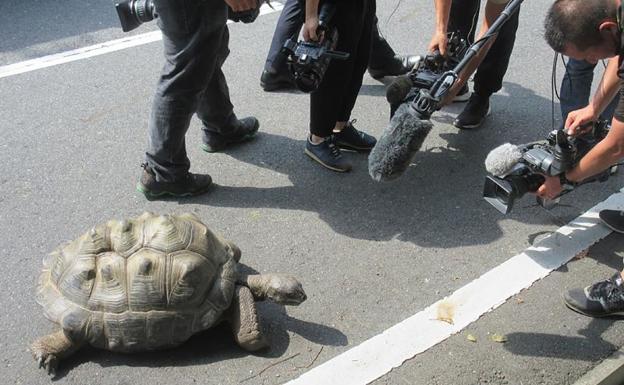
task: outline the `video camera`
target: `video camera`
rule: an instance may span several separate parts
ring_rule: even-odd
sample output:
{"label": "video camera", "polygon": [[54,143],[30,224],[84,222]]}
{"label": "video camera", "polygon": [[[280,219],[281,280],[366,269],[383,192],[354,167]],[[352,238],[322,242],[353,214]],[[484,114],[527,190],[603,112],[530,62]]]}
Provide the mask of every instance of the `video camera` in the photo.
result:
{"label": "video camera", "polygon": [[[153,0],[126,0],[115,4],[123,32],[128,32],[135,29],[145,22],[151,21],[158,16]],[[236,22],[251,23],[258,17],[260,10],[260,6],[265,0],[258,0],[256,8],[240,12],[234,12],[228,5],[228,19]]]}
{"label": "video camera", "polygon": [[336,28],[331,26],[331,20],[335,12],[335,4],[329,1],[322,4],[319,13],[319,25],[317,33],[320,37],[318,42],[309,41],[311,42],[301,41],[297,42],[292,38],[287,40],[282,49],[282,54],[286,55],[289,69],[293,77],[298,89],[304,92],[313,92],[318,88],[330,63],[331,59],[345,60],[349,58],[349,53],[335,51],[338,40],[338,32]]}
{"label": "video camera", "polygon": [[[563,129],[555,130],[550,133],[545,141],[535,142],[519,146],[515,146],[507,143],[491,151],[486,160],[486,168],[492,175],[486,177],[483,193],[484,199],[502,213],[506,214],[511,211],[514,201],[528,192],[535,192],[545,181],[544,175],[551,176],[563,176],[565,172],[572,168],[599,142],[606,136],[610,128],[609,121],[600,121],[592,124],[592,129],[586,133],[573,137],[568,136]],[[613,167],[581,183],[607,180],[611,174]],[[545,207],[550,207],[558,202],[558,198],[554,201],[545,201],[538,198],[538,202]],[[565,183],[562,195],[572,190],[574,186]]]}
{"label": "video camera", "polygon": [[439,50],[422,57],[409,73],[398,77],[386,88],[386,97],[391,107],[391,117],[401,103],[414,101],[419,95],[421,90],[430,90],[439,78],[446,73],[453,70],[460,62],[464,56],[469,46],[468,42],[464,39],[460,37],[458,32],[452,32],[447,34],[448,43],[446,56],[441,55]]}

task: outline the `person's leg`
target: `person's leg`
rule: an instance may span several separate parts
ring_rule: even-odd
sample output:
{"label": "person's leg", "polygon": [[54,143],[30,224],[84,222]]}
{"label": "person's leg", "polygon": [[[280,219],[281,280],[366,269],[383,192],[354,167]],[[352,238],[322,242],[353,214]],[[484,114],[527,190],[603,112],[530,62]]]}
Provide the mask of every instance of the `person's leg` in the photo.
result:
{"label": "person's leg", "polygon": [[383,36],[379,29],[377,16],[374,14],[372,33],[372,46],[369,50],[370,54],[368,65],[369,73],[373,78],[378,79],[387,76],[396,76],[404,74],[411,70],[418,60],[418,56],[408,55],[403,56],[397,55],[388,42]]}
{"label": "person's leg", "polygon": [[294,88],[294,83],[291,75],[287,67],[287,58],[281,51],[284,44],[289,38],[297,39],[299,32],[304,21],[304,10],[298,0],[287,0],[277,22],[263,71],[261,77],[261,87],[266,91],[275,91],[281,89],[287,89]]}
{"label": "person's leg", "polygon": [[354,52],[354,62],[350,77],[348,81],[344,99],[337,118],[337,123],[334,129],[334,141],[339,147],[350,150],[367,152],[371,150],[376,143],[376,139],[369,135],[356,129],[349,120],[362,84],[363,75],[368,65],[372,41],[375,33],[374,28],[376,21],[375,12],[376,4],[375,0],[365,0],[362,5],[364,6],[363,13],[362,31],[360,35],[356,50]]}
{"label": "person's leg", "polygon": [[265,71],[279,72],[287,70],[286,65],[285,57],[279,54],[285,42],[290,38],[297,39],[300,30],[304,21],[304,10],[302,9],[298,0],[287,0],[278,19],[264,67]]}
{"label": "person's leg", "polygon": [[[474,91],[469,100],[466,106],[454,122],[454,125],[459,128],[468,129],[479,127],[482,123],[489,112],[490,108],[489,99],[491,95],[501,89],[504,75],[506,72],[514,45],[516,33],[519,23],[519,10],[509,18],[501,28],[495,41],[482,62],[479,66],[474,77]],[[498,12],[487,7],[502,7],[492,5],[489,2],[486,6],[486,17],[492,17],[491,15]]]}
{"label": "person's leg", "polygon": [[363,6],[360,0],[346,0],[336,3],[335,19],[341,21],[336,26],[339,37],[336,50],[349,53],[349,58],[345,60],[332,60],[317,90],[310,94],[310,136],[306,144],[305,153],[323,166],[334,171],[345,172],[351,170],[351,164],[346,161],[338,148],[329,140],[345,105],[345,97],[350,86],[344,79],[352,74],[355,65],[356,55],[363,20],[361,12]]}
{"label": "person's leg", "polygon": [[[157,1],[156,6],[159,13],[158,23],[163,33],[163,38],[165,61],[154,98],[148,126],[149,136],[145,171],[137,188],[146,194],[159,195],[170,193],[174,195],[189,195],[188,192],[199,193],[195,188],[196,183],[210,185],[208,177],[200,180],[189,174],[190,162],[186,154],[185,143],[185,135],[200,97],[217,67],[217,59],[215,54],[222,46],[226,28],[227,8],[224,3],[214,0],[200,4],[191,0],[180,2],[181,8],[171,8],[167,1]],[[211,15],[208,22],[201,20],[205,15]]]}
{"label": "person's leg", "polygon": [[459,32],[460,36],[470,43],[474,42],[474,38],[478,25],[480,0],[453,0],[451,4],[451,8],[449,16],[449,20],[447,30],[449,32]]}
{"label": "person's leg", "polygon": [[229,53],[228,43],[229,39],[229,33],[226,25],[223,36],[222,43],[215,55],[217,59],[216,67],[201,96],[197,108],[197,114],[203,123],[203,149],[208,152],[216,152],[224,149],[231,144],[242,142],[252,138],[256,133],[259,127],[259,122],[253,116],[239,120],[233,112],[233,107],[230,101],[229,91],[226,80],[221,68]]}
{"label": "person's leg", "polygon": [[591,92],[591,85],[593,80],[595,64],[589,63],[583,60],[578,60],[570,58],[566,64],[566,70],[561,83],[560,92],[560,104],[563,123],[566,120],[568,113],[583,107],[587,106]]}

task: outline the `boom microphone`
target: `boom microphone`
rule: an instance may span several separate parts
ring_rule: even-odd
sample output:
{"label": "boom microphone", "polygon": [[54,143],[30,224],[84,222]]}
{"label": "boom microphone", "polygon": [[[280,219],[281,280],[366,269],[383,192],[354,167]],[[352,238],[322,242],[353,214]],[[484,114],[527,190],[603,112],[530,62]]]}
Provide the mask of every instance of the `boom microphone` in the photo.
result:
{"label": "boom microphone", "polygon": [[511,172],[516,164],[521,160],[523,155],[518,146],[509,143],[505,143],[497,147],[490,151],[485,160],[485,167],[488,172],[498,177],[503,177]]}
{"label": "boom microphone", "polygon": [[430,120],[423,119],[420,115],[411,105],[411,103],[403,103],[399,107],[369,155],[369,175],[376,181],[389,181],[397,178],[408,168],[411,161],[422,145],[433,125]]}

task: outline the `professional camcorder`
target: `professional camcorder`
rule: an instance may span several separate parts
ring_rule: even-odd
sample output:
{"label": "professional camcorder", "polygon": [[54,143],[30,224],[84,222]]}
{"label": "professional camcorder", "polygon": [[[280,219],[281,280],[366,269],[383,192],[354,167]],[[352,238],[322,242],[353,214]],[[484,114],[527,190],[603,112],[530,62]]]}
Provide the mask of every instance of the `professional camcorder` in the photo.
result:
{"label": "professional camcorder", "polygon": [[338,40],[338,32],[336,28],[331,25],[331,20],[335,12],[335,4],[329,1],[324,3],[319,11],[319,25],[317,33],[319,37],[319,42],[312,41],[308,42],[304,41],[295,42],[295,38],[287,40],[282,49],[282,54],[286,55],[289,69],[293,76],[297,88],[304,92],[313,92],[318,88],[330,63],[331,59],[336,59],[343,60],[348,59],[349,54],[343,52],[335,51]]}
{"label": "professional camcorder", "polygon": [[[545,180],[544,176],[560,176],[564,190],[563,194],[570,191],[577,185],[567,181],[564,173],[572,168],[599,142],[606,136],[610,128],[608,121],[600,121],[592,124],[591,130],[575,137],[568,136],[563,129],[555,130],[550,133],[545,141],[535,142],[518,146],[507,143],[500,146],[491,151],[487,157],[485,163],[487,171],[492,174],[486,177],[483,194],[484,199],[502,213],[506,214],[511,211],[514,201],[528,192],[536,192]],[[608,180],[615,166],[581,183],[595,182]],[[558,201],[545,201],[538,198],[538,203],[547,208]]]}
{"label": "professional camcorder", "polygon": [[444,74],[448,71],[452,71],[460,62],[464,56],[469,46],[466,40],[460,37],[458,33],[452,32],[447,35],[448,43],[446,56],[441,55],[438,50],[421,58],[409,73],[398,77],[386,88],[386,97],[391,107],[391,114],[392,116],[400,104],[407,102],[411,102],[418,97],[420,90],[430,90],[436,81]]}
{"label": "professional camcorder", "polygon": [[[115,4],[122,28],[123,32],[128,32],[137,28],[143,23],[148,22],[158,17],[153,0],[126,0]],[[234,12],[228,5],[228,19],[236,22],[251,23],[258,17],[260,10],[260,6],[265,0],[258,0],[256,8],[241,12]]]}

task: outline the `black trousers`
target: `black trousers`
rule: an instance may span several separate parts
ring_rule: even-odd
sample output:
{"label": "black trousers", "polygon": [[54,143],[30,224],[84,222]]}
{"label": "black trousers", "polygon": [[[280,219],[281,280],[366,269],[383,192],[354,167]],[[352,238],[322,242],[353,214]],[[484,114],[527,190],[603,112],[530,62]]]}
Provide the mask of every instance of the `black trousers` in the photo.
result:
{"label": "black trousers", "polygon": [[158,181],[174,181],[185,176],[190,167],[185,146],[185,136],[194,112],[204,122],[204,130],[226,133],[236,118],[234,114],[225,77],[221,68],[229,53],[228,43],[229,33],[226,23],[227,19],[227,6],[223,0],[155,0],[155,5],[159,15],[158,24],[163,34],[165,62],[158,83],[148,124],[149,138],[146,162],[153,170]]}
{"label": "black trousers", "polygon": [[[296,39],[304,22],[305,16],[305,10],[298,0],[287,0],[281,13],[276,26],[264,68],[263,70],[279,72],[286,71],[286,57],[280,54],[281,49],[286,41],[291,37]],[[372,48],[369,60],[369,66],[372,68],[383,68],[394,58],[395,53],[383,36],[379,33],[377,18],[375,15],[374,22],[372,40]]]}
{"label": "black trousers", "polygon": [[338,2],[334,18],[339,37],[336,50],[349,53],[349,60],[332,60],[318,89],[310,95],[310,132],[320,137],[326,137],[332,134],[336,121],[348,121],[362,84],[362,79],[369,62],[375,18],[376,6],[375,0],[343,0]]}
{"label": "black trousers", "polygon": [[[519,23],[519,10],[514,15],[510,17],[502,27],[495,41],[483,61],[480,65],[474,77],[474,90],[479,96],[488,97],[502,88],[502,84],[503,78],[507,70],[510,58],[512,52]],[[459,31],[460,35],[471,43],[474,42],[475,33],[479,27],[478,23],[480,4],[481,0],[453,0],[452,3],[448,29],[449,32]]]}

